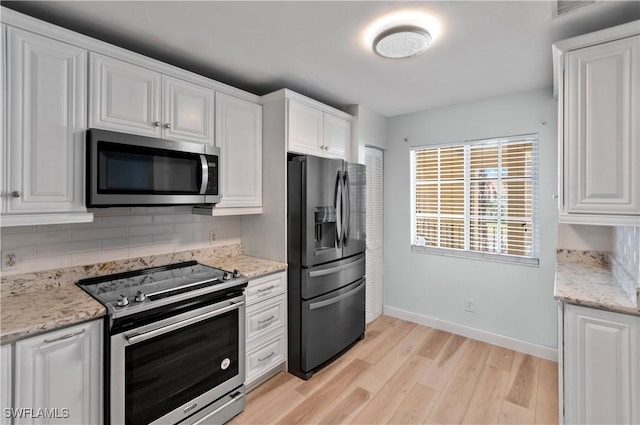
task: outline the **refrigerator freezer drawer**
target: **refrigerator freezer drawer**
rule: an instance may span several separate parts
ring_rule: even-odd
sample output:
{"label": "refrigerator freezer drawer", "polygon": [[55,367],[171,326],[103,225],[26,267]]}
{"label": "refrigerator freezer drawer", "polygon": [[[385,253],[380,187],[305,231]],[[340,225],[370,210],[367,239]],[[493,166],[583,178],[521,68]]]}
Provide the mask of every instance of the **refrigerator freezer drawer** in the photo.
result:
{"label": "refrigerator freezer drawer", "polygon": [[304,301],[333,291],[341,288],[361,278],[365,275],[365,254],[363,253],[358,255],[330,263],[305,269],[302,268],[301,297]]}
{"label": "refrigerator freezer drawer", "polygon": [[351,285],[327,295],[311,300],[302,302],[302,320],[304,324],[302,338],[302,368],[305,372],[309,372],[342,351],[364,334],[365,328],[364,324],[365,306],[365,280],[361,279]]}

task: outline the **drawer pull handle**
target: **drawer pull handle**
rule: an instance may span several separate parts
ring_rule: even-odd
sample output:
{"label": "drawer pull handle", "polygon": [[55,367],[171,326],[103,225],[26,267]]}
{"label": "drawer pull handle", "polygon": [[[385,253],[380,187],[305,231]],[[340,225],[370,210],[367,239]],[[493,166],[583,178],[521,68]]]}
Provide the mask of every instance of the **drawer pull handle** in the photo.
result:
{"label": "drawer pull handle", "polygon": [[270,359],[276,355],[276,354],[273,350],[270,354],[262,358],[259,358],[258,361],[260,363]]}
{"label": "drawer pull handle", "polygon": [[57,341],[69,339],[82,334],[85,333],[85,329],[81,330],[81,331],[69,334],[64,335],[60,337],[52,339],[46,339],[45,338],[44,343],[52,343]]}
{"label": "drawer pull handle", "polygon": [[274,317],[276,316],[272,315],[268,318],[263,320],[259,320],[258,323],[258,325],[261,325],[266,324],[271,322],[276,318]]}
{"label": "drawer pull handle", "polygon": [[270,292],[271,290],[275,288],[275,285],[270,285],[269,287],[260,289],[257,290],[257,294],[259,295],[266,292]]}

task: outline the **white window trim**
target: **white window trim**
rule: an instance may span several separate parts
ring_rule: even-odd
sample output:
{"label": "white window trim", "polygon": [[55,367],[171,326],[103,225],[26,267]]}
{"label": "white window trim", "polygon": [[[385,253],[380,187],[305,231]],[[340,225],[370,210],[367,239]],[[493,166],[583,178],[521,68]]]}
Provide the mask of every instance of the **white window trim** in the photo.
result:
{"label": "white window trim", "polygon": [[[528,134],[494,138],[428,145],[412,146],[410,152],[410,200],[411,222],[410,245],[411,252],[479,260],[539,267],[539,207],[538,202],[539,180],[539,133]],[[469,250],[470,240],[465,236],[465,249],[446,248],[418,245],[414,244],[413,240],[416,233],[416,214],[415,210],[416,200],[416,176],[415,155],[417,150],[450,147],[480,145],[490,143],[519,141],[530,140],[534,141],[535,161],[532,172],[532,212],[531,216],[532,228],[532,257],[507,254],[476,251]],[[464,183],[465,197],[464,201],[465,215],[464,219],[465,235],[469,234],[470,218],[469,206],[470,202],[470,181],[469,170],[465,167]],[[465,165],[469,160],[469,150],[465,148]],[[441,168],[438,163],[438,174]]]}

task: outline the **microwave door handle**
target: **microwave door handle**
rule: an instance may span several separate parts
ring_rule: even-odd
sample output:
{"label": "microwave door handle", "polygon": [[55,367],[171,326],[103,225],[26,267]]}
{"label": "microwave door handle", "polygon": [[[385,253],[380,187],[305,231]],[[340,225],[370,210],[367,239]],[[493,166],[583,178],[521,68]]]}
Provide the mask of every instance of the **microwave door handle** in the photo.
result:
{"label": "microwave door handle", "polygon": [[207,190],[209,175],[208,162],[206,156],[207,155],[199,155],[200,157],[202,172],[202,177],[201,181],[202,181],[199,194],[200,193],[201,195],[205,195]]}
{"label": "microwave door handle", "polygon": [[338,170],[335,184],[334,195],[334,203],[336,214],[336,248],[339,249],[341,248],[342,236],[343,231],[342,226],[342,199],[343,195],[342,190],[341,175],[341,171]]}

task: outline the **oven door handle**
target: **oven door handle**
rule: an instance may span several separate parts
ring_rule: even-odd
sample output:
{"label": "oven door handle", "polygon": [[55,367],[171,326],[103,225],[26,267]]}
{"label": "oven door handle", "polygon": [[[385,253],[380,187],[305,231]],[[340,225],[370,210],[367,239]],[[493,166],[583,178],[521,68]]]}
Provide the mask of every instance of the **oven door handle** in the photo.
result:
{"label": "oven door handle", "polygon": [[237,309],[244,304],[244,301],[235,302],[225,307],[190,318],[152,330],[147,332],[124,336],[130,346],[132,345],[158,336],[196,323],[222,314],[232,310]]}

